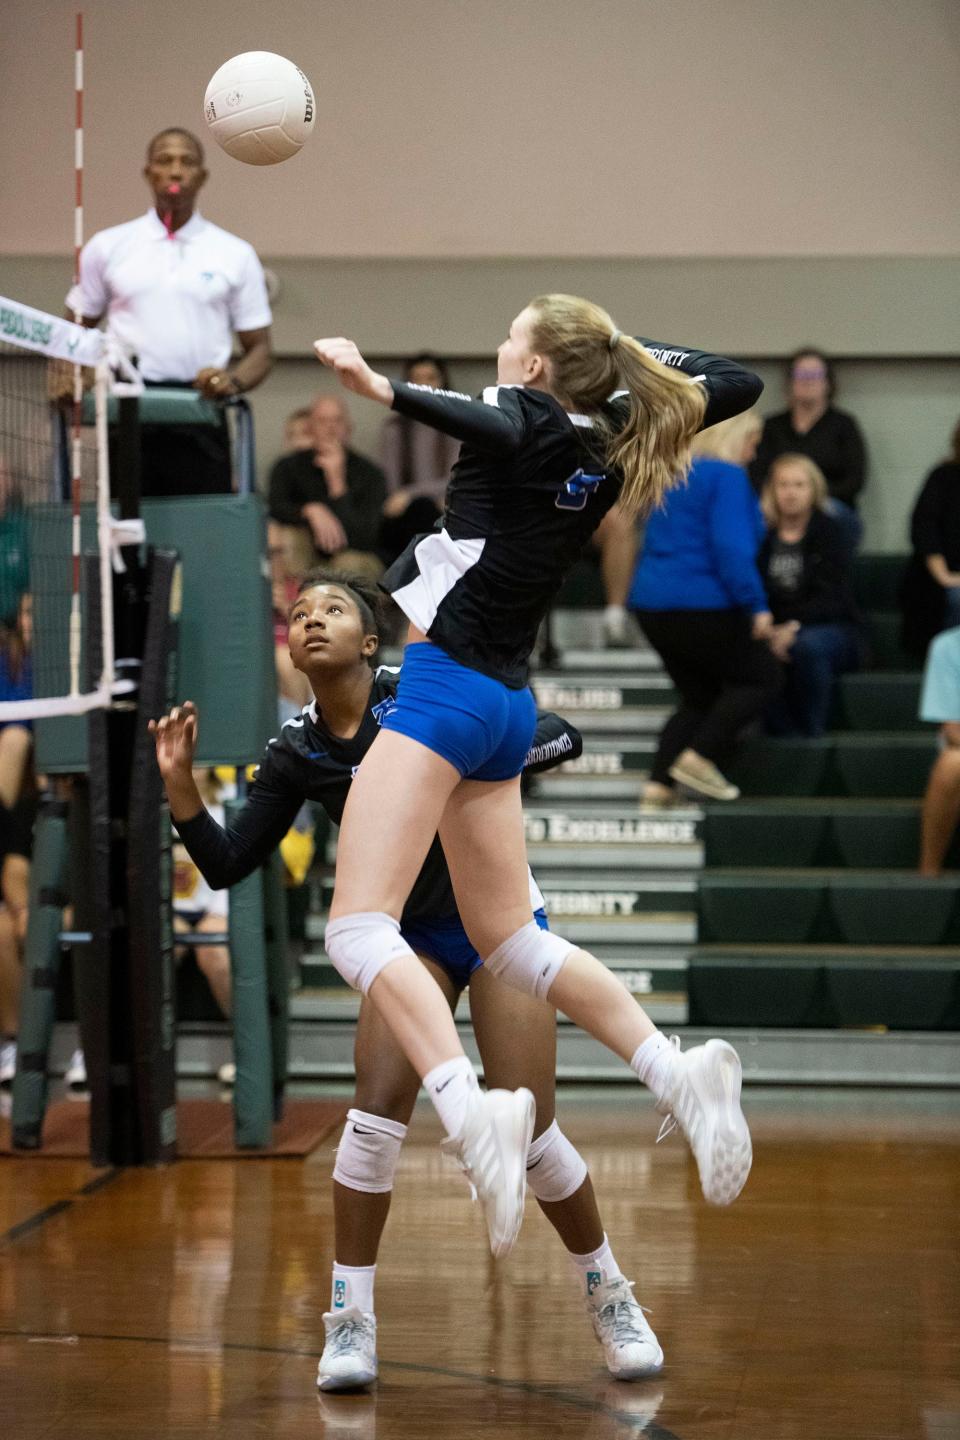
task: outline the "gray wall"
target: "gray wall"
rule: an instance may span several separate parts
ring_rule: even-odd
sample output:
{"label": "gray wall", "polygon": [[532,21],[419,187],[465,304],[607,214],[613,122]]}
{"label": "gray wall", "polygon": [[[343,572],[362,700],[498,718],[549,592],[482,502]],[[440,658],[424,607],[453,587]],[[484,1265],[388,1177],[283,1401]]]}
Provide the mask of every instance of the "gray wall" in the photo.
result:
{"label": "gray wall", "polygon": [[[592,0],[272,0],[169,0],[152,6],[125,0],[84,0],[86,38],[87,234],[147,208],[140,172],[146,138],[172,123],[203,129],[202,102],[208,78],[232,53],[266,47],[294,59],[311,77],[317,96],[316,132],[302,154],[284,165],[251,171],[211,146],[208,212],[271,256],[936,255],[960,253],[958,59],[960,7],[946,0]],[[77,0],[3,0],[0,63],[0,176],[4,205],[1,247],[9,253],[62,253],[72,246],[73,18]]]}

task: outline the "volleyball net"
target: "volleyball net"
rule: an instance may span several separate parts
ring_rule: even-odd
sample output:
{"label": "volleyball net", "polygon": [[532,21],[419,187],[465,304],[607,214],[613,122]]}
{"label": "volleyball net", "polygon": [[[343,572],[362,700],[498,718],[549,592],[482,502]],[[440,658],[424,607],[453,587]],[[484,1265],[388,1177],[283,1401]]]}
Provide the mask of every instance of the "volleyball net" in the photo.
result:
{"label": "volleyball net", "polygon": [[[135,541],[138,533],[111,515],[107,433],[107,399],[118,388],[113,371],[121,366],[130,390],[139,389],[137,379],[104,334],[0,296],[0,638],[6,670],[5,699],[0,695],[0,722],[82,714],[109,705],[115,693],[112,564],[120,564],[118,545]],[[88,613],[97,614],[98,643],[90,648]],[[93,391],[92,424],[85,420],[84,392]],[[97,568],[81,564],[83,551],[99,555]],[[97,656],[97,674],[88,674],[87,649]],[[94,573],[99,593],[93,606],[89,590]]]}

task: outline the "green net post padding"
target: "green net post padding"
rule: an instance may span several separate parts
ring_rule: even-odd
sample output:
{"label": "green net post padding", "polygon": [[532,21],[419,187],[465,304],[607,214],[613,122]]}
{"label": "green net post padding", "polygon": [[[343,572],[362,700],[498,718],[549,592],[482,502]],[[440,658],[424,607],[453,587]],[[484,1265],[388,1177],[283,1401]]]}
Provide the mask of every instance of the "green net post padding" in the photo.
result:
{"label": "green net post padding", "polygon": [[[137,396],[139,424],[206,425],[220,427],[223,411],[222,405],[204,398],[200,391],[182,387],[151,386]],[[84,398],[83,422],[86,426],[94,423],[94,396],[88,393]],[[108,422],[115,423],[118,417],[118,399],[111,395],[108,400]]]}
{"label": "green net post padding", "polygon": [[38,1149],[47,1102],[47,1058],[56,1015],[56,990],[60,964],[60,935],[63,910],[67,902],[65,891],[67,852],[66,803],[50,799],[43,802],[36,826],[30,877],[28,930],[26,940],[17,1063],[12,1102],[12,1137],[15,1148]]}
{"label": "green net post padding", "polygon": [[[256,759],[276,729],[276,682],[271,615],[271,594],[266,552],[266,516],[262,500],[256,494],[145,500],[141,506],[149,545],[180,554],[183,579],[183,598],[179,637],[179,698],[194,700],[200,712],[200,730],[196,765],[244,765]],[[87,724],[83,718],[46,719],[36,723],[37,769],[45,774],[87,772]],[[65,669],[69,593],[59,601],[54,595],[35,616],[35,670],[53,674],[51,693],[64,694],[69,682],[55,672],[58,663]],[[62,507],[42,506],[31,517],[31,544],[47,553],[69,554],[69,514]],[[92,513],[85,519],[92,536]]]}
{"label": "green net post padding", "polygon": [[284,879],[284,867],[279,851],[275,851],[263,869],[265,934],[267,977],[270,1017],[274,1119],[282,1118],[284,1092],[287,1078],[288,1056],[289,996],[290,990],[287,895]]}
{"label": "green net post padding", "polygon": [[[234,1090],[235,1142],[238,1148],[266,1147],[270,1142],[273,1117],[273,1069],[264,910],[264,871],[259,869],[229,889],[229,925],[236,1080]],[[241,805],[236,802],[229,802],[225,807],[227,825]]]}

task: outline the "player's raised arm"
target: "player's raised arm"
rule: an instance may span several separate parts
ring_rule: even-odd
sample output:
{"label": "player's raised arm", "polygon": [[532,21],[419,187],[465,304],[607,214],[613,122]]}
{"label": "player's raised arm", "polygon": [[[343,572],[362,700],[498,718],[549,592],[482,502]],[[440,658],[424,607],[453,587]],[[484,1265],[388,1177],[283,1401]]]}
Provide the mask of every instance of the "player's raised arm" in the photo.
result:
{"label": "player's raised arm", "polygon": [[641,337],[636,337],[654,357],[669,368],[679,370],[701,383],[707,394],[707,406],[701,428],[707,428],[742,412],[755,403],[764,387],[759,377],[735,361],[690,347],[671,345]]}
{"label": "player's raised arm", "polygon": [[269,857],[287,832],[303,800],[302,794],[285,782],[281,769],[273,763],[269,747],[245,804],[229,826],[220,826],[207,811],[192,774],[198,731],[198,714],[192,702],[188,702],[148,725],[155,738],[158,763],[175,824],[182,843],[212,889],[224,889],[246,877]]}
{"label": "player's raised arm", "polygon": [[505,387],[493,387],[481,401],[464,394],[391,380],[371,369],[354,342],[340,337],[315,341],[314,350],[321,363],[334,370],[343,385],[354,392],[493,455],[508,455],[518,448],[526,432],[525,420],[516,400]]}

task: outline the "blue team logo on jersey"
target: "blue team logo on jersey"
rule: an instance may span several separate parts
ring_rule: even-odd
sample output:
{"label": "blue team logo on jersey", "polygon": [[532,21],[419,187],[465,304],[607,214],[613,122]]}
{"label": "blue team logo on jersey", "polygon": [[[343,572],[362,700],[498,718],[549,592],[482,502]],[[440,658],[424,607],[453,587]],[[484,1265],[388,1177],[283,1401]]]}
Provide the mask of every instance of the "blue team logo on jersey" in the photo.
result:
{"label": "blue team logo on jersey", "polygon": [[384,719],[397,708],[397,702],[395,696],[387,696],[371,708],[371,712],[379,725],[382,726]]}
{"label": "blue team logo on jersey", "polygon": [[345,1303],[346,1283],[343,1279],[337,1278],[334,1283],[333,1309],[337,1310],[345,1308]]}
{"label": "blue team logo on jersey", "polygon": [[603,474],[595,475],[586,475],[582,469],[578,469],[571,477],[564,482],[555,499],[555,508],[571,511],[581,511],[585,508],[588,499],[597,489],[601,481],[605,478]]}

